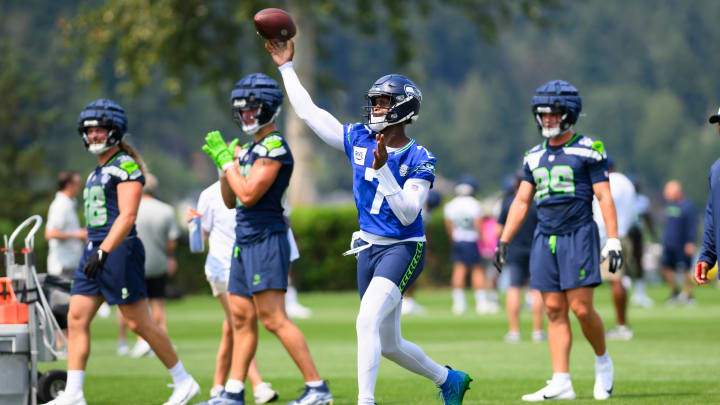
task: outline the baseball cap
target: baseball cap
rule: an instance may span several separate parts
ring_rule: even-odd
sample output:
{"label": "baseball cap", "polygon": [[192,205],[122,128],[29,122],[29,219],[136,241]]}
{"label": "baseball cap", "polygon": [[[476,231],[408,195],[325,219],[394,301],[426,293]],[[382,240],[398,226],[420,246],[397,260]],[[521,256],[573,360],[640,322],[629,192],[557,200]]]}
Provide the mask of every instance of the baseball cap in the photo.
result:
{"label": "baseball cap", "polygon": [[716,123],[720,122],[720,108],[717,113],[709,117],[709,122],[712,123]]}

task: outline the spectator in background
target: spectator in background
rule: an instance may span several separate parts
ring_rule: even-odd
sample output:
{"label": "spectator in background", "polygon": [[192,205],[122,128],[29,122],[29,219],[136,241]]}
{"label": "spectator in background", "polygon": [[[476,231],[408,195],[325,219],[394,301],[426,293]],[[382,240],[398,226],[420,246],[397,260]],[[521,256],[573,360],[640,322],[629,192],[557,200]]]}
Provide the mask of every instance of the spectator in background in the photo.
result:
{"label": "spectator in background", "polygon": [[473,196],[476,189],[475,181],[469,174],[460,177],[455,188],[456,197],[446,204],[444,208],[445,227],[452,242],[452,255],[453,269],[451,281],[453,290],[452,295],[453,300],[452,311],[457,315],[464,313],[467,307],[464,290],[468,271],[471,271],[471,286],[475,293],[477,313],[484,313],[487,299],[484,288],[485,282],[485,274],[481,264],[481,259],[477,243],[481,236],[482,218],[482,207],[479,201]]}
{"label": "spectator in background", "polygon": [[[671,180],[664,187],[663,196],[666,201],[666,218],[663,241],[663,253],[661,262],[664,275],[670,287],[672,292],[666,304],[694,304],[695,302],[692,296],[692,284],[690,272],[692,257],[695,253],[696,219],[696,213],[691,201],[685,197],[681,184],[675,180]],[[684,285],[682,293],[677,285],[676,272],[681,272]]]}
{"label": "spectator in background", "polygon": [[653,241],[657,241],[657,237],[650,210],[650,202],[649,198],[641,193],[638,182],[633,182],[636,192],[635,210],[637,215],[636,220],[628,231],[627,236],[630,242],[630,252],[628,252],[626,259],[630,269],[634,269],[633,278],[633,293],[631,297],[631,302],[635,305],[640,307],[649,308],[653,306],[654,302],[646,293],[646,283],[644,277],[645,271],[642,258],[644,252],[643,229],[647,229]]}
{"label": "spectator in background", "polygon": [[[614,161],[608,156],[609,180],[612,197],[616,210],[618,234],[621,241],[622,250],[626,256],[632,256],[632,245],[628,237],[629,228],[637,221],[636,203],[637,199],[634,185],[625,175],[614,171]],[[609,272],[609,260],[605,259],[600,266],[602,279],[610,281],[612,294],[616,315],[616,327],[609,329],[606,333],[607,338],[613,340],[630,340],[633,336],[633,330],[627,326],[627,293],[625,284],[630,281],[627,275],[631,260],[623,260],[622,266],[613,273]],[[601,244],[605,243],[607,239],[607,232],[598,200],[594,196],[593,201],[593,218],[598,226]]]}
{"label": "spectator in background", "polygon": [[[521,308],[521,292],[523,287],[528,285],[530,276],[529,270],[530,254],[534,232],[537,224],[537,210],[534,201],[531,205],[524,223],[513,240],[509,245],[504,268],[510,272],[510,286],[507,291],[506,306],[509,328],[504,340],[509,343],[518,343],[521,339],[519,328],[519,316]],[[508,213],[521,179],[522,171],[505,182],[505,194],[503,198],[501,211],[497,221],[496,234],[499,238],[506,221]],[[531,288],[533,324],[532,341],[538,342],[546,340],[547,336],[543,329],[543,306],[541,293],[537,290]]]}
{"label": "spectator in background", "polygon": [[[714,197],[718,197],[720,177],[720,159],[715,161],[710,170],[709,181],[709,194],[706,206],[705,218],[702,247],[698,261],[698,269],[694,276],[699,285],[710,283],[712,280],[707,279],[707,272],[717,263],[718,253],[717,247],[719,242],[718,222],[720,221],[720,201]],[[720,108],[717,113],[711,116],[708,121],[712,124],[718,124],[718,133],[720,133]]]}
{"label": "spectator in background", "polygon": [[[147,296],[153,319],[167,334],[167,321],[165,303],[166,293],[165,289],[168,276],[173,276],[177,271],[177,262],[174,256],[180,232],[176,222],[174,210],[172,206],[155,198],[158,184],[157,179],[154,175],[147,173],[136,221],[137,234],[145,247],[146,256],[145,263],[145,279],[147,287]],[[151,348],[147,342],[139,337],[130,353],[131,357],[141,357],[151,353]],[[121,316],[118,312],[120,333],[118,345],[118,353],[127,352],[126,334],[124,322],[120,322]]]}
{"label": "spectator in background", "polygon": [[502,201],[493,197],[491,197],[482,202],[482,208],[481,231],[477,246],[480,253],[481,260],[480,264],[484,278],[483,286],[484,298],[480,306],[477,311],[480,314],[494,314],[499,312],[500,308],[497,282],[499,273],[492,265],[494,252],[497,246],[498,238],[496,234],[497,226],[497,217],[499,216]]}
{"label": "spectator in background", "polygon": [[49,208],[46,225],[45,237],[49,245],[47,264],[47,272],[52,275],[61,277],[67,280],[71,280],[83,253],[83,247],[87,240],[87,230],[81,227],[76,210],[76,198],[80,193],[83,187],[81,178],[78,172],[72,171],[63,171],[57,176],[58,191]]}

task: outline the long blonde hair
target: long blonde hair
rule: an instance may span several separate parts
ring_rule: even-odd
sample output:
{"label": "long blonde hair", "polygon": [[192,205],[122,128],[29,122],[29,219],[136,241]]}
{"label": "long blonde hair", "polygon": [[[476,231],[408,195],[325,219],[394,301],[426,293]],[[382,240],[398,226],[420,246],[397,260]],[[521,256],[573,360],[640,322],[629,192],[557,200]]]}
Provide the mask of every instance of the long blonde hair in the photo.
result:
{"label": "long blonde hair", "polygon": [[125,141],[121,140],[118,145],[120,149],[129,155],[138,165],[140,169],[144,177],[147,172],[146,167],[144,162],[137,151]]}

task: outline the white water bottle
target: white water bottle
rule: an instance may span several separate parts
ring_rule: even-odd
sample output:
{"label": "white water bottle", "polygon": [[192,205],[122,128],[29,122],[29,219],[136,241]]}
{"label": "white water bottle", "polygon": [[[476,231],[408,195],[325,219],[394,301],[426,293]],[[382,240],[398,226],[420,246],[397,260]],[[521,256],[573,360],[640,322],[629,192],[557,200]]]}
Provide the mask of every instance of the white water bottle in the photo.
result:
{"label": "white water bottle", "polygon": [[202,253],[204,250],[204,243],[202,234],[201,223],[201,217],[197,216],[191,219],[188,226],[189,234],[189,239],[190,251],[193,253]]}

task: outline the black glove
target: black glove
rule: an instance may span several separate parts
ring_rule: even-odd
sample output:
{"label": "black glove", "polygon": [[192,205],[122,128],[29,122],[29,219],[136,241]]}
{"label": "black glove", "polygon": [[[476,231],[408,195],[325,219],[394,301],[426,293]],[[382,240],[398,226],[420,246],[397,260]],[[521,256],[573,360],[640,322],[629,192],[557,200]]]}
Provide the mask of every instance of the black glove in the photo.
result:
{"label": "black glove", "polygon": [[507,253],[508,247],[508,243],[504,242],[499,242],[495,250],[493,263],[498,272],[501,272],[504,264]]}
{"label": "black glove", "polygon": [[601,252],[601,261],[606,259],[609,260],[609,266],[608,270],[612,273],[615,273],[618,269],[622,267],[623,263],[623,259],[621,243],[619,239],[615,238],[611,238],[607,240],[607,241]]}
{"label": "black glove", "polygon": [[88,257],[83,268],[83,271],[86,276],[90,278],[95,278],[103,270],[104,264],[107,258],[108,253],[100,249],[98,249]]}

